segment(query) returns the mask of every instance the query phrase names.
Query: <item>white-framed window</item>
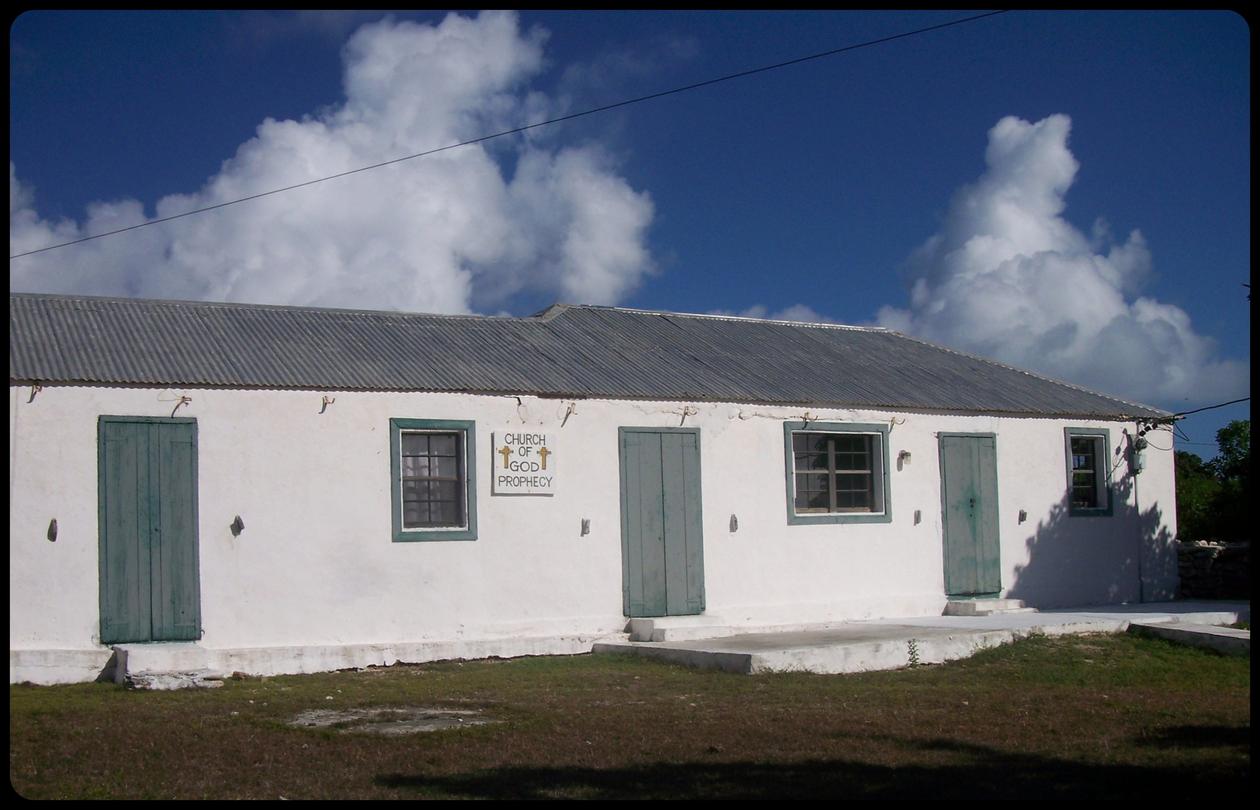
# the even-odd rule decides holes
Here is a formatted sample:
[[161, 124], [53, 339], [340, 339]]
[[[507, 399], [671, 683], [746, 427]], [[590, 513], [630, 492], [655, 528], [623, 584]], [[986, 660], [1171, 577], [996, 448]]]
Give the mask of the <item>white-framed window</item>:
[[784, 424], [788, 522], [793, 523], [887, 522], [891, 520], [888, 468], [887, 425], [820, 422], [789, 422]]
[[392, 518], [394, 542], [434, 540], [476, 540], [475, 424], [469, 420], [390, 419]]
[[1108, 515], [1112, 513], [1110, 478], [1109, 434], [1107, 430], [1067, 427], [1065, 433], [1068, 513], [1073, 516]]

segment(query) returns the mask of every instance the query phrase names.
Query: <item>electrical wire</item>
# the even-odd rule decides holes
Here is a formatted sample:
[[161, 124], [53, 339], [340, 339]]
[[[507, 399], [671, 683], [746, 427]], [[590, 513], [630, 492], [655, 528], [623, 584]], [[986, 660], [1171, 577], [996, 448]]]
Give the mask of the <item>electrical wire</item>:
[[48, 251], [194, 215], [355, 174], [465, 146], [476, 144], [497, 138], [618, 108], [802, 63], [975, 21], [1006, 13], [1010, 10], [998, 10], [796, 58], [621, 101], [503, 131], [358, 168], [263, 192], [165, 217], [158, 218], [133, 225], [9, 256], [10, 260]]
[[1227, 402], [1209, 406], [1197, 409], [1173, 414], [1174, 417], [1179, 417], [1188, 415], [1243, 402], [1249, 401], [1250, 397], [1249, 396]]

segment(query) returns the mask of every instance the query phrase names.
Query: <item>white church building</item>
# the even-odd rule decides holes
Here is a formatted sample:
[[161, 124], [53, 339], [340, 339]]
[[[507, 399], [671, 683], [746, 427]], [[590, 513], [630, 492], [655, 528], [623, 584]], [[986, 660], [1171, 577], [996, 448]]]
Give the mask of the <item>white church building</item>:
[[949, 601], [996, 595], [1043, 607], [1165, 600], [1177, 591], [1173, 456], [1137, 441], [1139, 431], [1171, 414], [881, 329], [562, 305], [528, 318], [447, 316], [269, 306], [13, 294], [10, 298], [10, 682], [89, 682], [103, 673], [118, 645], [177, 644], [188, 668], [267, 675], [447, 658], [588, 652], [598, 640], [623, 636], [630, 617], [702, 614], [749, 628], [940, 614]]

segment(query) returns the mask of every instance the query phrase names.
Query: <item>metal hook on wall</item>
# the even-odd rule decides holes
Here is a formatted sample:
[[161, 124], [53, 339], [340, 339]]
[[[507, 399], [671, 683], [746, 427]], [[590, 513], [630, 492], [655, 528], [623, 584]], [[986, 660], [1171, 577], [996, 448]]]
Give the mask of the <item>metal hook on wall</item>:
[[321, 409], [318, 413], [322, 415], [327, 409], [328, 405], [335, 403], [335, 398], [324, 395], [322, 398], [322, 404]]
[[176, 412], [182, 406], [192, 401], [192, 397], [181, 395], [171, 413], [171, 417], [173, 418]]
[[37, 394], [43, 390], [43, 386], [39, 384], [33, 384], [31, 387], [31, 391], [30, 396], [28, 400], [28, 405], [32, 402]]

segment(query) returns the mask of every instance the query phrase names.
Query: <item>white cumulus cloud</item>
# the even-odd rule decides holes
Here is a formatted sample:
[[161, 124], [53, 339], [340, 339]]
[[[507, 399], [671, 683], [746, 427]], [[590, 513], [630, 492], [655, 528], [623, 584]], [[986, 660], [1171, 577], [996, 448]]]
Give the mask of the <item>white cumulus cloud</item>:
[[1142, 234], [1135, 229], [1122, 241], [1115, 241], [1104, 221], [1097, 222], [1089, 238], [1064, 219], [1065, 197], [1079, 167], [1067, 144], [1071, 121], [1066, 115], [1053, 115], [1035, 123], [1008, 116], [990, 130], [984, 175], [955, 194], [940, 230], [916, 250], [909, 260], [911, 286], [909, 308], [882, 307], [877, 318], [880, 325], [1126, 398], [1144, 402], [1216, 401], [1236, 397], [1247, 390], [1249, 370], [1247, 363], [1218, 358], [1214, 341], [1195, 332], [1184, 310], [1139, 294], [1151, 271], [1152, 258]]
[[[494, 141], [459, 148], [171, 222], [10, 261], [10, 284], [14, 290], [461, 313], [502, 308], [516, 292], [528, 291], [576, 303], [615, 304], [655, 269], [645, 242], [654, 207], [648, 193], [632, 189], [605, 152], [594, 145], [550, 147], [530, 136], [510, 145]], [[296, 121], [267, 119], [198, 191], [160, 198], [148, 215], [165, 217], [512, 128], [558, 112], [563, 106], [528, 86], [544, 65], [545, 31], [522, 31], [516, 14], [489, 11], [472, 18], [451, 14], [437, 25], [385, 20], [358, 28], [343, 48], [345, 102]], [[38, 190], [24, 186], [10, 163], [10, 252], [14, 254], [141, 222], [147, 215], [140, 200], [95, 202], [81, 222], [44, 220], [37, 211]]]

